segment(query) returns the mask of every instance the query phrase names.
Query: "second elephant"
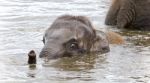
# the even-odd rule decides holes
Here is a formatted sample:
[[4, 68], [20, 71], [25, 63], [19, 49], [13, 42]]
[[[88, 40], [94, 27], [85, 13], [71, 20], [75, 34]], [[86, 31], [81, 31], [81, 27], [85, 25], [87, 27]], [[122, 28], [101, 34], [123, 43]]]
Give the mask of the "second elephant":
[[106, 17], [105, 22], [106, 25], [110, 25], [114, 26], [115, 25], [119, 28], [133, 29], [140, 30], [150, 31], [150, 0], [113, 0], [112, 3], [111, 7], [110, 8]]

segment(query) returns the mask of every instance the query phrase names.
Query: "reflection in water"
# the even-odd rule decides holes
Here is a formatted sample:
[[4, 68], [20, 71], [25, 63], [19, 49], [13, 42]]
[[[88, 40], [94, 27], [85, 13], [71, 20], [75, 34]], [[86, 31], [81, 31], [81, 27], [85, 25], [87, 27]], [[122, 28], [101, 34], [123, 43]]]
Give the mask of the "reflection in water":
[[83, 83], [88, 83], [86, 82], [93, 83], [145, 83], [150, 82], [150, 32], [130, 31], [119, 31], [119, 33], [123, 35], [127, 42], [123, 45], [110, 45], [111, 50], [109, 54], [103, 55], [87, 55], [79, 57], [65, 58], [60, 59], [56, 60], [51, 60], [50, 62], [46, 63], [43, 62], [44, 60], [38, 58], [36, 68], [32, 65], [27, 65], [27, 57], [28, 59], [27, 53], [32, 49], [34, 49], [38, 55], [43, 45], [42, 41], [42, 37], [44, 32], [50, 25], [54, 20], [54, 19], [63, 14], [84, 15], [90, 18], [90, 20], [97, 26], [101, 27], [96, 29], [101, 30], [106, 30], [105, 25], [103, 24], [106, 13], [110, 4], [110, 0], [2, 0], [0, 3], [0, 45], [1, 45], [0, 50], [0, 83], [43, 83], [51, 83], [49, 82], [58, 83], [74, 83], [80, 82]]
[[100, 62], [100, 63], [104, 63], [103, 62], [105, 59], [105, 55], [101, 56], [103, 55], [99, 56], [95, 54], [90, 54], [88, 55], [80, 56], [68, 57], [70, 58], [66, 57], [62, 58], [57, 60], [53, 62], [49, 61], [52, 63], [47, 63], [42, 66], [49, 67], [54, 67], [60, 70], [67, 71], [76, 71], [89, 70], [95, 68], [96, 59], [98, 58]]
[[51, 68], [51, 67], [55, 68], [56, 71], [57, 69], [57, 74], [54, 74], [54, 76], [52, 75], [48, 76], [50, 75], [47, 75], [50, 80], [52, 80], [57, 79], [62, 81], [63, 79], [63, 81], [66, 80], [66, 81], [69, 80], [77, 80], [75, 79], [86, 81], [90, 81], [97, 80], [91, 75], [95, 72], [91, 71], [92, 69], [96, 69], [96, 64], [97, 62], [101, 63], [99, 65], [105, 62], [106, 55], [95, 55], [91, 54], [91, 55], [80, 56], [76, 56], [69, 58], [65, 57], [60, 59], [54, 60], [52, 60], [43, 64], [43, 67], [47, 68]]
[[120, 32], [122, 35], [127, 37], [127, 40], [138, 46], [147, 46], [145, 47], [150, 46], [150, 32], [149, 31], [145, 32], [147, 31], [124, 31]]
[[35, 69], [36, 71], [36, 64], [31, 64], [30, 66], [29, 64], [29, 69], [28, 76], [34, 78], [35, 78], [36, 74]]

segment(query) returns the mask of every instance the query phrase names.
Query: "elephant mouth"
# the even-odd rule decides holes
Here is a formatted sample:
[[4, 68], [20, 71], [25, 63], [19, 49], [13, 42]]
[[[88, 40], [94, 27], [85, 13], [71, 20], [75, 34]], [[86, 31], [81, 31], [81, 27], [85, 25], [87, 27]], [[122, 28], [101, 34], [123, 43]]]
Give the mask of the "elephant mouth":
[[105, 53], [106, 53], [110, 52], [110, 48], [108, 47], [103, 47], [102, 50], [102, 54]]

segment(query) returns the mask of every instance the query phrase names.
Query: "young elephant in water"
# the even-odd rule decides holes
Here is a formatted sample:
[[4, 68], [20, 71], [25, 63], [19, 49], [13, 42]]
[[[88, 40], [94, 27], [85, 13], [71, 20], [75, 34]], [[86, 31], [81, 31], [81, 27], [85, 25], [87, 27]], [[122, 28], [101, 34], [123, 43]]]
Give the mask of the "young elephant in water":
[[138, 30], [149, 30], [150, 32], [150, 0], [113, 0], [112, 3], [113, 1], [112, 5], [109, 10], [105, 20], [105, 24], [108, 25], [115, 25], [119, 28], [135, 29]]
[[53, 59], [62, 57], [76, 56], [82, 55], [86, 53], [92, 52], [96, 52], [105, 53], [109, 52], [109, 44], [108, 40], [106, 36], [103, 32], [97, 31], [96, 32], [91, 23], [86, 17], [82, 16], [77, 16], [65, 15], [56, 19], [53, 23], [50, 28], [47, 29], [43, 38], [44, 46], [41, 52], [40, 53], [39, 57], [48, 57], [49, 59]]

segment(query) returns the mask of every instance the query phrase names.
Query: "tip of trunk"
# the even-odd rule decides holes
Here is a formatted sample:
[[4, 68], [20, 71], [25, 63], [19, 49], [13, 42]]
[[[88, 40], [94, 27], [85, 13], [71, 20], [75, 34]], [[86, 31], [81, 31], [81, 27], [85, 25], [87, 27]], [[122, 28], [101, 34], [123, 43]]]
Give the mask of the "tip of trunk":
[[36, 64], [36, 54], [34, 50], [31, 50], [28, 54], [28, 64]]

